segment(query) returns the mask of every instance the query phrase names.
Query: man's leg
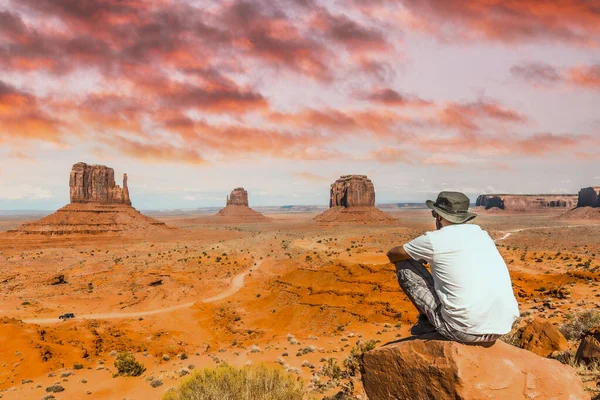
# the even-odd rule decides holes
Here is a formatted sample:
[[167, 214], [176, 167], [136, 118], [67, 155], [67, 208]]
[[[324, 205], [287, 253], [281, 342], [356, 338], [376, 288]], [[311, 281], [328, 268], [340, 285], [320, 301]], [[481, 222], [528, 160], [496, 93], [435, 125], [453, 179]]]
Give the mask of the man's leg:
[[[436, 330], [443, 334], [439, 328], [443, 326], [439, 309], [441, 304], [434, 289], [433, 277], [425, 267], [420, 263], [411, 259], [402, 261], [396, 263], [396, 272], [398, 281], [400, 286], [407, 296], [415, 306], [421, 315], [426, 317], [431, 327], [430, 332]], [[423, 333], [427, 333], [427, 322], [422, 320], [420, 316], [417, 326]]]

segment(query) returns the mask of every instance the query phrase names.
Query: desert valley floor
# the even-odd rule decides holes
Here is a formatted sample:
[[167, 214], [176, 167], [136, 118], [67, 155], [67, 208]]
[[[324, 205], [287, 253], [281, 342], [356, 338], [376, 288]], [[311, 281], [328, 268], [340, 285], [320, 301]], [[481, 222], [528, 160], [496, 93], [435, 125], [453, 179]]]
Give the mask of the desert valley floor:
[[[389, 212], [398, 221], [381, 225], [324, 224], [313, 221], [314, 213], [270, 213], [270, 222], [245, 224], [221, 223], [214, 217], [192, 213], [154, 217], [176, 229], [158, 236], [51, 236], [0, 234], [0, 394], [3, 399], [39, 399], [47, 395], [45, 389], [57, 382], [66, 389], [55, 398], [85, 399], [155, 399], [180, 382], [191, 370], [226, 362], [237, 366], [249, 363], [282, 364], [309, 384], [312, 376], [328, 357], [343, 360], [359, 339], [373, 339], [382, 344], [407, 335], [417, 313], [399, 290], [393, 268], [385, 256], [385, 251], [433, 228], [430, 212], [424, 208]], [[600, 222], [594, 221], [562, 220], [559, 213], [483, 213], [475, 221], [491, 233], [508, 265], [522, 314], [529, 316], [542, 315], [559, 324], [571, 313], [600, 308]], [[138, 378], [113, 377], [115, 354], [127, 350], [146, 366], [146, 372]], [[26, 218], [1, 217], [0, 232], [26, 223]], [[73, 320], [60, 321], [59, 314], [75, 313]], [[594, 378], [586, 379], [589, 390], [596, 390]]]

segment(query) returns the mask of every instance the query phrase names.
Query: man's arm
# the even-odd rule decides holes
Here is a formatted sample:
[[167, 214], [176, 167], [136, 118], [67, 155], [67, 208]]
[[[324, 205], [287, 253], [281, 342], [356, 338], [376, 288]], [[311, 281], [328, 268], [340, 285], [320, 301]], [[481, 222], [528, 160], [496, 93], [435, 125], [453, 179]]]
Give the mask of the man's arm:
[[397, 262], [406, 260], [411, 259], [411, 256], [407, 254], [403, 246], [398, 246], [389, 250], [386, 254], [390, 261], [390, 262], [395, 264]]

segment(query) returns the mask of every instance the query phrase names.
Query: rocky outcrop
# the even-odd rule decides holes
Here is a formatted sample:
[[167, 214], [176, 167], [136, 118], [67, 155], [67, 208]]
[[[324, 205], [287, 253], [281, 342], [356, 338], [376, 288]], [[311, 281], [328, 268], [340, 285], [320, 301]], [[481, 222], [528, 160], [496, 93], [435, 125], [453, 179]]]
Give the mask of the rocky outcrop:
[[270, 221], [270, 218], [266, 217], [249, 207], [248, 192], [243, 188], [239, 187], [234, 189], [226, 199], [226, 207], [220, 210], [217, 214], [219, 218], [218, 222], [235, 223], [243, 223], [266, 222]]
[[567, 209], [574, 208], [577, 204], [577, 195], [555, 195], [551, 194], [527, 195], [494, 194], [479, 195], [476, 201], [476, 206], [487, 209], [496, 208], [514, 211], [531, 211], [553, 209]]
[[229, 196], [227, 196], [226, 205], [249, 206], [248, 197], [248, 193], [245, 189], [240, 187], [241, 188], [236, 188], [231, 192]]
[[127, 174], [123, 175], [123, 189], [115, 184], [113, 169], [105, 166], [97, 165], [88, 165], [82, 162], [73, 165], [70, 176], [70, 191], [71, 203], [38, 221], [25, 224], [10, 232], [17, 235], [45, 235], [49, 236], [68, 235], [72, 236], [87, 235], [128, 235], [170, 233], [174, 229], [155, 219], [142, 214], [132, 206], [127, 185]]
[[505, 399], [518, 400], [545, 399], [586, 400], [590, 397], [584, 391], [581, 380], [572, 368], [557, 361], [540, 357], [531, 352], [498, 341], [488, 347], [468, 345], [446, 340], [439, 340], [439, 335], [431, 334], [395, 342], [369, 352], [364, 355], [362, 380], [369, 400], [415, 399], [460, 399], [464, 400], [487, 399]]
[[348, 208], [349, 207], [375, 207], [375, 192], [373, 182], [364, 175], [346, 175], [341, 177], [332, 184], [330, 188], [330, 207], [334, 207], [339, 206]]
[[588, 365], [594, 363], [600, 362], [600, 326], [592, 329], [586, 333], [581, 342], [577, 351], [575, 359], [577, 363], [581, 362]]
[[592, 187], [582, 188], [579, 192], [578, 196], [577, 207], [600, 207], [600, 187], [596, 186], [597, 187]]
[[568, 349], [569, 346], [567, 340], [559, 330], [547, 320], [541, 318], [537, 318], [518, 331], [519, 345], [521, 347], [543, 357], [548, 357], [555, 351], [562, 351]]
[[372, 182], [366, 175], [344, 175], [334, 182], [330, 187], [330, 208], [326, 211], [315, 217], [315, 220], [321, 222], [357, 222], [361, 223], [378, 222], [390, 222], [396, 220], [375, 207], [375, 190]]
[[72, 166], [69, 183], [70, 189], [70, 199], [71, 203], [88, 203], [111, 204], [122, 204], [131, 205], [131, 201], [127, 184], [127, 175], [123, 174], [123, 188], [115, 184], [114, 169], [101, 165], [90, 165], [80, 162]]

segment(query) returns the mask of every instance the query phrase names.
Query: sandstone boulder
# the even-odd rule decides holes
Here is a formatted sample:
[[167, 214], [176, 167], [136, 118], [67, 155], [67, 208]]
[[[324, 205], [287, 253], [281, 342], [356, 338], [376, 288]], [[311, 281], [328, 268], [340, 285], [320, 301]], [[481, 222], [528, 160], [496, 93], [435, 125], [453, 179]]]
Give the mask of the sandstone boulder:
[[540, 357], [531, 352], [498, 341], [488, 347], [468, 345], [441, 339], [439, 335], [432, 334], [388, 344], [365, 354], [363, 358], [364, 364], [362, 378], [365, 390], [369, 400], [415, 399], [457, 399], [468, 400], [483, 399], [540, 400], [551, 399], [586, 400], [590, 398], [584, 391], [581, 380], [572, 368], [557, 361]]
[[577, 351], [575, 360], [578, 362], [581, 362], [586, 364], [590, 364], [596, 362], [600, 362], [600, 326], [593, 329], [586, 333], [581, 342]]
[[70, 197], [71, 203], [88, 203], [111, 204], [122, 204], [131, 205], [127, 182], [127, 175], [123, 174], [123, 188], [115, 184], [114, 169], [101, 165], [90, 165], [80, 162], [73, 165], [70, 177]]
[[547, 320], [540, 318], [536, 318], [524, 327], [518, 332], [518, 336], [521, 347], [543, 357], [548, 357], [555, 351], [562, 351], [568, 349], [569, 346], [567, 340], [559, 330]]

